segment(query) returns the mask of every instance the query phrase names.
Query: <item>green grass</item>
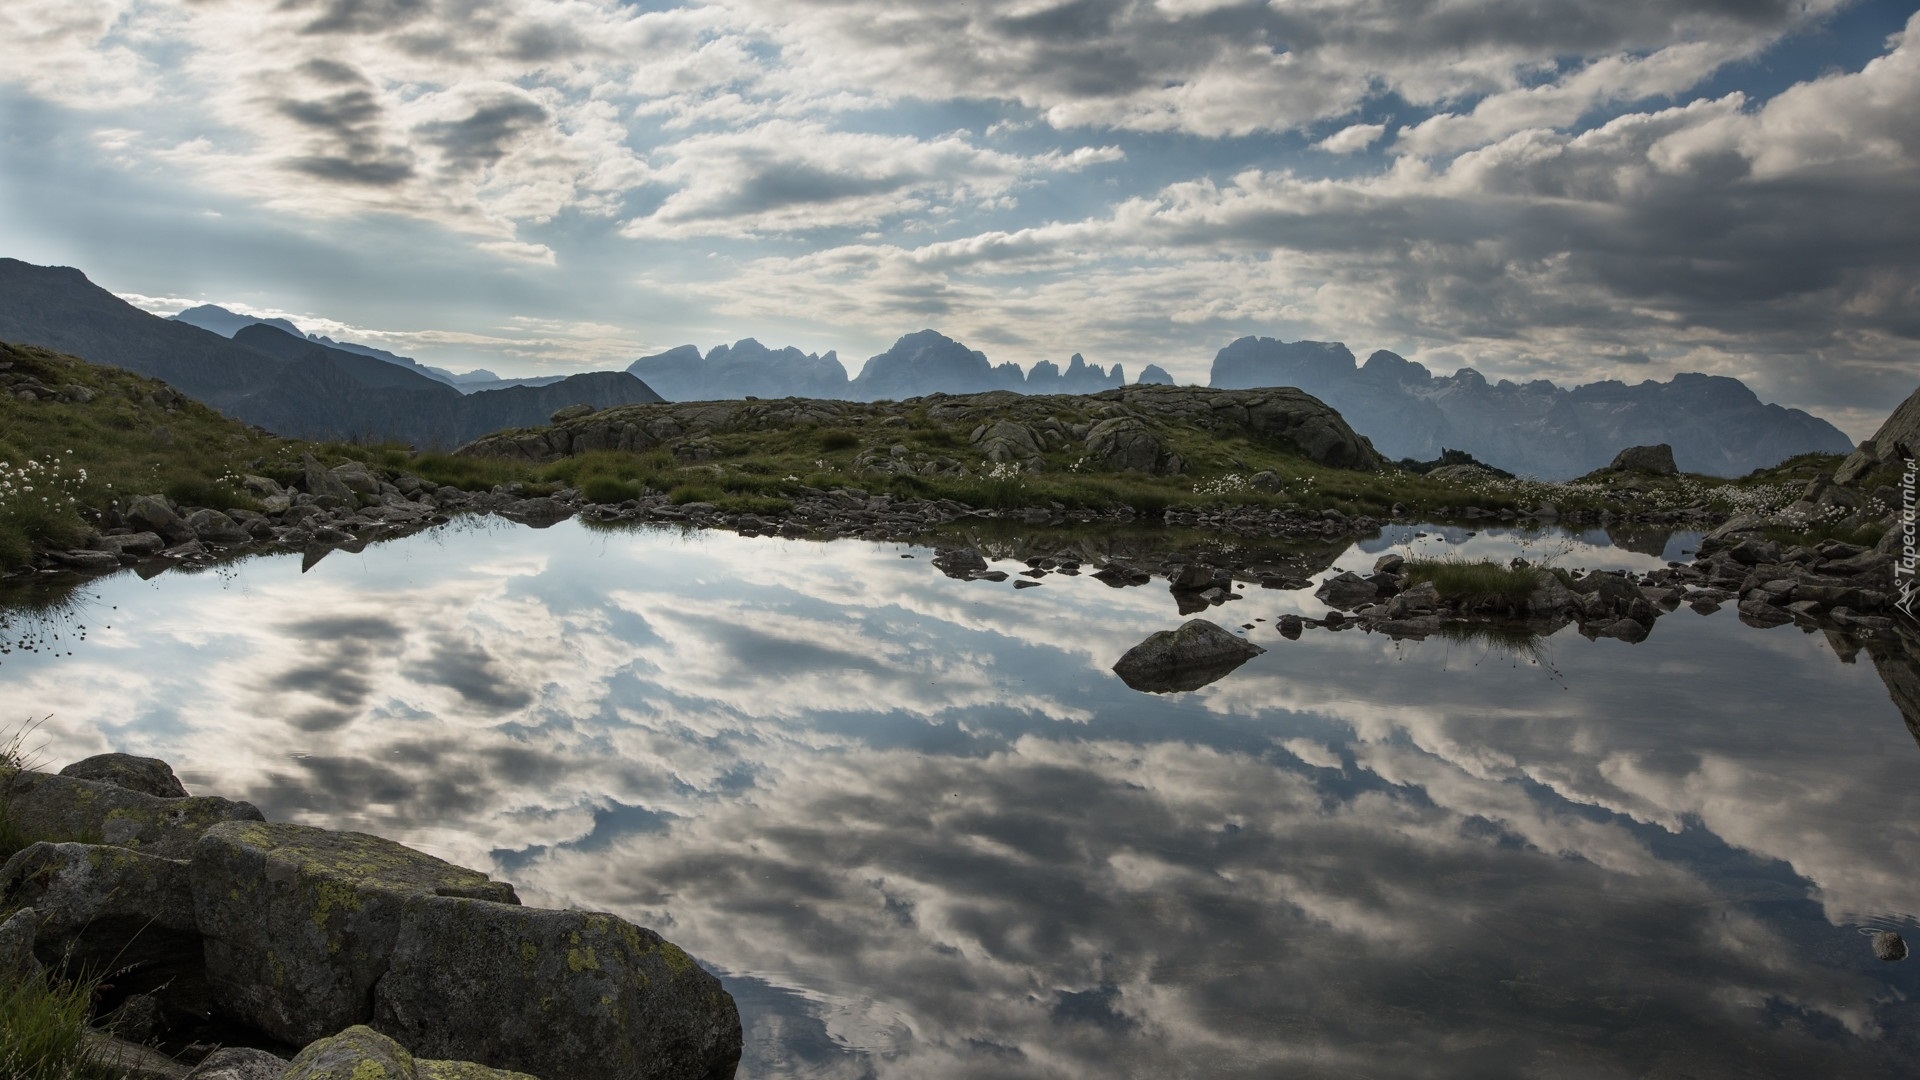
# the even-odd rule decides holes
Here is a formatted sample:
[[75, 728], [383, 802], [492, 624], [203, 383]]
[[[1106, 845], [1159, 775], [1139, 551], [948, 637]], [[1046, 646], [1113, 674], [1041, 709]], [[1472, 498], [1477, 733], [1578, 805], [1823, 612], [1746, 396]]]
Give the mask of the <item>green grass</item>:
[[43, 974], [0, 987], [0, 1076], [13, 1080], [110, 1080], [120, 1074], [95, 1059], [84, 1038], [94, 989], [88, 980], [60, 981]]
[[1404, 567], [1408, 584], [1431, 582], [1442, 601], [1472, 606], [1491, 604], [1512, 609], [1524, 603], [1544, 579], [1545, 572], [1535, 567], [1509, 567], [1487, 560], [1472, 561], [1453, 558], [1422, 558], [1408, 560]]

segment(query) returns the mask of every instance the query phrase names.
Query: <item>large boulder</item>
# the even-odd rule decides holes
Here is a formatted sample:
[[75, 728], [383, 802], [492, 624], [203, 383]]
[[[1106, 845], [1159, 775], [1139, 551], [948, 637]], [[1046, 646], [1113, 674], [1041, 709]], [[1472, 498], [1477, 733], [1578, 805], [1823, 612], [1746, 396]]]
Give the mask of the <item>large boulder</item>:
[[133, 530], [154, 533], [171, 542], [178, 542], [193, 538], [193, 534], [183, 518], [174, 510], [164, 496], [153, 494], [136, 496], [122, 514], [127, 523]]
[[324, 467], [309, 453], [302, 453], [303, 474], [302, 486], [313, 497], [331, 496], [351, 505], [356, 502], [353, 492], [342, 479]]
[[977, 427], [971, 434], [969, 442], [991, 462], [1026, 462], [1042, 457], [1043, 451], [1038, 438], [1033, 429], [1024, 424], [1001, 420]]
[[1119, 471], [1131, 471], [1152, 474], [1174, 474], [1184, 471], [1184, 462], [1179, 455], [1171, 452], [1145, 422], [1135, 417], [1120, 416], [1103, 420], [1091, 427], [1085, 441], [1088, 462], [1096, 468]]
[[1617, 454], [1608, 467], [1610, 471], [1643, 473], [1662, 476], [1672, 476], [1678, 473], [1671, 445], [1663, 443], [1650, 446], [1636, 446], [1625, 448]]
[[715, 977], [699, 968], [687, 954], [652, 932], [605, 913], [542, 910], [450, 897], [418, 896], [409, 901], [387, 974], [380, 979], [374, 995], [374, 1025], [423, 1055], [466, 1057], [490, 1065], [572, 1080], [702, 1080], [732, 1077], [742, 1049], [742, 1030], [734, 1002]]
[[215, 797], [159, 797], [106, 782], [24, 770], [0, 782], [0, 794], [14, 823], [23, 834], [52, 840], [102, 842], [168, 858], [188, 858], [201, 835], [214, 825], [224, 822], [262, 821], [264, 816], [252, 804]]
[[[193, 853], [192, 883], [198, 927], [205, 938], [206, 974], [217, 1000], [233, 1015], [286, 1042], [303, 1044], [370, 1018], [373, 986], [386, 970], [407, 900], [424, 895], [474, 897], [517, 905], [512, 887], [385, 839], [359, 833], [331, 831], [299, 825], [235, 822], [208, 829]], [[495, 999], [495, 1008], [513, 999]]]
[[1920, 453], [1920, 389], [1916, 389], [1889, 416], [1872, 436], [1842, 462], [1834, 477], [1836, 484], [1849, 484], [1882, 465], [1899, 462]]
[[488, 1068], [467, 1061], [429, 1060], [417, 1058], [395, 1040], [363, 1025], [354, 1025], [334, 1035], [309, 1043], [279, 1075], [282, 1080], [538, 1080], [525, 1074]]
[[1352, 610], [1365, 604], [1372, 603], [1380, 598], [1380, 591], [1377, 584], [1352, 572], [1345, 572], [1324, 582], [1316, 591], [1314, 595], [1330, 607], [1343, 610]]
[[204, 542], [226, 544], [246, 542], [250, 537], [248, 532], [232, 518], [217, 510], [203, 508], [194, 511], [186, 517], [185, 524], [194, 537]]
[[36, 843], [15, 854], [0, 870], [0, 895], [8, 905], [25, 905], [36, 911], [35, 949], [41, 961], [98, 977], [112, 971], [123, 972], [112, 979], [116, 994], [145, 993], [168, 987], [168, 1000], [191, 1010], [205, 1005], [201, 940], [196, 927], [187, 863], [106, 845]]
[[1206, 620], [1193, 618], [1175, 630], [1157, 632], [1132, 648], [1115, 663], [1113, 669], [1130, 688], [1157, 693], [1194, 690], [1218, 680], [1265, 650]]
[[100, 782], [162, 798], [185, 798], [188, 793], [169, 765], [161, 759], [117, 753], [108, 753], [93, 756], [71, 764], [60, 770], [59, 775]]

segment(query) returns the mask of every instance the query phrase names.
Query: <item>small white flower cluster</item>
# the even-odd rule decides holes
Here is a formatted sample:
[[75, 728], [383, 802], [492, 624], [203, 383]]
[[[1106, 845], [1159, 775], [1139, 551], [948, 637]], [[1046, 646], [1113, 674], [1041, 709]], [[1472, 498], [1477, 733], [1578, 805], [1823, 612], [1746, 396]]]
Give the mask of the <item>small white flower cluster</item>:
[[987, 480], [1003, 480], [1018, 479], [1022, 474], [1022, 466], [1017, 462], [1008, 461], [999, 463], [987, 462], [982, 463], [983, 475]]
[[1196, 481], [1194, 490], [1196, 494], [1208, 497], [1219, 497], [1247, 490], [1250, 482], [1238, 473], [1230, 473], [1216, 479], [1207, 481]]
[[[0, 461], [0, 515], [18, 515], [29, 512], [53, 512], [71, 509], [78, 505], [77, 492], [89, 476], [84, 468], [66, 472], [66, 462], [57, 457], [44, 460], [30, 459], [17, 466], [9, 462]], [[69, 457], [73, 451], [67, 450], [64, 455]]]

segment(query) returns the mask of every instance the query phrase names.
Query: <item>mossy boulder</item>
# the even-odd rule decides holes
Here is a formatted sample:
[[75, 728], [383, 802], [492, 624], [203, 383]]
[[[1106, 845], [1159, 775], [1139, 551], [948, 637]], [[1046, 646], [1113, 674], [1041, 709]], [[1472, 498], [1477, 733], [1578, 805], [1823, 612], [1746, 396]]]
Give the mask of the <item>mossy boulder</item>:
[[37, 976], [42, 968], [35, 955], [35, 948], [38, 919], [37, 913], [32, 908], [25, 908], [0, 921], [0, 985], [21, 982]]
[[526, 1074], [499, 1070], [462, 1061], [416, 1059], [404, 1046], [384, 1034], [362, 1025], [354, 1025], [334, 1035], [311, 1042], [290, 1062], [280, 1080], [539, 1080]]
[[266, 1051], [247, 1047], [224, 1047], [211, 1053], [189, 1072], [184, 1080], [282, 1080], [289, 1065], [288, 1061]]
[[222, 822], [263, 821], [263, 814], [251, 804], [215, 797], [163, 798], [103, 781], [24, 770], [0, 782], [0, 792], [13, 823], [25, 835], [47, 839], [111, 844], [167, 858], [189, 858], [199, 837], [211, 827]]
[[610, 914], [532, 909], [466, 899], [420, 896], [410, 900], [388, 971], [376, 987], [374, 1025], [423, 1054], [469, 1057], [490, 1065], [572, 1080], [700, 1080], [733, 1077], [741, 1053], [742, 1031], [736, 1006], [717, 978], [698, 967], [686, 953], [652, 932]]
[[168, 764], [161, 759], [117, 753], [108, 753], [86, 758], [61, 769], [59, 775], [102, 782], [161, 798], [185, 798], [188, 793]]
[[279, 1039], [301, 1045], [370, 1018], [372, 987], [386, 970], [408, 899], [421, 896], [475, 897], [510, 905], [519, 903], [511, 886], [379, 837], [296, 825], [234, 822], [207, 829], [194, 854], [191, 875], [197, 923], [205, 939], [206, 974], [217, 1001], [235, 1016]]

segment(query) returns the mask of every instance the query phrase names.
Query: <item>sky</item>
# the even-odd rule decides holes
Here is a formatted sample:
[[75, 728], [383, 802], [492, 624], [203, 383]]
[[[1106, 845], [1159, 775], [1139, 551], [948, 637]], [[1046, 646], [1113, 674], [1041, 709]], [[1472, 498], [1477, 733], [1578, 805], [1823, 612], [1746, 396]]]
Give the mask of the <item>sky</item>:
[[1000, 361], [1159, 364], [1183, 381], [1203, 381], [1215, 350], [1244, 334], [1344, 341], [1359, 355], [1388, 348], [1445, 374], [1469, 364], [1491, 378], [1634, 381], [1694, 370], [1741, 377], [1765, 399], [1812, 410], [1862, 438], [1920, 381], [1920, 25], [1913, 4], [1805, 0], [692, 0], [7, 0], [0, 8], [0, 255], [83, 268], [95, 282], [158, 314], [209, 301], [462, 370], [480, 365], [509, 376], [603, 369], [686, 342], [705, 348], [743, 338], [838, 354], [852, 372], [902, 334], [933, 327]]

